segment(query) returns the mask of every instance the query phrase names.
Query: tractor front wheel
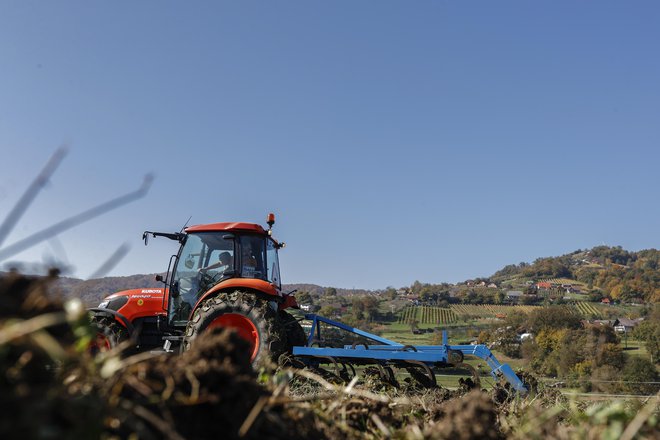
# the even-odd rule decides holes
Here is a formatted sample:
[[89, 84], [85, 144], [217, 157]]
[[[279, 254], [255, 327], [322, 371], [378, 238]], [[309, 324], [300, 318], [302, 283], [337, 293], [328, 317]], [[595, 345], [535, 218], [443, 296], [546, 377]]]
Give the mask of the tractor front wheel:
[[109, 351], [128, 339], [129, 338], [127, 330], [114, 319], [107, 317], [93, 317], [91, 321], [92, 328], [96, 333], [90, 344], [88, 349], [90, 353], [94, 355], [101, 352]]
[[250, 360], [255, 367], [268, 367], [271, 362], [275, 363], [279, 356], [286, 351], [286, 335], [277, 313], [267, 300], [258, 298], [255, 294], [239, 291], [228, 293], [221, 293], [217, 296], [205, 300], [194, 312], [186, 328], [183, 343], [183, 350], [188, 350], [196, 338], [205, 330], [215, 327], [223, 327], [235, 330], [240, 337], [249, 343]]

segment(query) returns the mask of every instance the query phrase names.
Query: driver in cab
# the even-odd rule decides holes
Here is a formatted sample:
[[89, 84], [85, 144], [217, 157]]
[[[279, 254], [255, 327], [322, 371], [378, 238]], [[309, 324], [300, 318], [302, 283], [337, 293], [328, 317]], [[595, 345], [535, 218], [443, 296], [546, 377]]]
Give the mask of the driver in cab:
[[197, 270], [197, 275], [190, 280], [191, 284], [191, 288], [183, 290], [177, 306], [179, 319], [186, 319], [188, 316], [192, 307], [197, 301], [200, 295], [223, 277], [224, 272], [228, 270], [231, 266], [232, 260], [232, 255], [228, 252], [222, 252], [219, 256], [217, 262]]
[[200, 273], [205, 273], [211, 270], [218, 273], [222, 273], [230, 267], [232, 258], [229, 252], [223, 252], [219, 255], [218, 262], [202, 268], [197, 271]]
[[256, 277], [257, 273], [257, 261], [253, 254], [252, 245], [248, 242], [243, 245], [242, 252], [242, 271], [243, 277], [250, 278]]

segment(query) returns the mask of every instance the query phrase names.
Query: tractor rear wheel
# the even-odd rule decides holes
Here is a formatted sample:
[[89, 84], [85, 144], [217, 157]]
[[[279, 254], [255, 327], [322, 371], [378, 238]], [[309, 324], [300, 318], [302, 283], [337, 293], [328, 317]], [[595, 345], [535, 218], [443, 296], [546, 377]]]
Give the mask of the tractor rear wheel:
[[282, 310], [279, 315], [285, 330], [287, 338], [287, 347], [289, 352], [291, 352], [293, 346], [305, 346], [307, 343], [307, 335], [296, 318], [286, 311]]
[[240, 337], [249, 343], [250, 359], [252, 364], [255, 368], [264, 367], [270, 367], [271, 363], [275, 363], [280, 355], [286, 351], [286, 337], [284, 329], [277, 312], [267, 300], [257, 298], [256, 294], [239, 291], [228, 293], [222, 292], [217, 296], [207, 299], [195, 310], [186, 328], [182, 346], [183, 350], [188, 350], [198, 336], [207, 329], [215, 327], [223, 327], [235, 330]]

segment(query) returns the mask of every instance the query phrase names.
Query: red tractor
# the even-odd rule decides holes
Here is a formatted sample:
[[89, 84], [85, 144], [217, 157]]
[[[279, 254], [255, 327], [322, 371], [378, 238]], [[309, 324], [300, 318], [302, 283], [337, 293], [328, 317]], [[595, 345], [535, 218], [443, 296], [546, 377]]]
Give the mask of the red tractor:
[[216, 223], [186, 227], [183, 232], [171, 233], [145, 231], [143, 237], [146, 246], [149, 237], [163, 237], [180, 242], [179, 252], [170, 258], [166, 279], [159, 275], [155, 279], [165, 284], [165, 288], [132, 289], [107, 296], [92, 312], [101, 332], [95, 345], [100, 349], [110, 348], [130, 337], [138, 349], [145, 350], [163, 347], [165, 351], [186, 350], [199, 334], [212, 327], [225, 327], [233, 329], [250, 344], [252, 364], [261, 365], [273, 361], [296, 345], [305, 345], [306, 336], [298, 321], [285, 310], [298, 307], [294, 295], [281, 292], [278, 252], [284, 245], [272, 238], [273, 214], [268, 214], [268, 230], [257, 224], [247, 223]]

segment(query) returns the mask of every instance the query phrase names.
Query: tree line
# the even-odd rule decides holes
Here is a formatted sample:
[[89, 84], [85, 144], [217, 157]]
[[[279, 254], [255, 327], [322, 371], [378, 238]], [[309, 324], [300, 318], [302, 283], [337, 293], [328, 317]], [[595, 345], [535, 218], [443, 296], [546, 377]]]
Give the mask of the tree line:
[[[652, 359], [627, 354], [622, 347], [620, 338], [611, 326], [585, 324], [566, 307], [554, 306], [528, 313], [513, 313], [508, 316], [504, 326], [496, 330], [482, 332], [479, 336], [480, 342], [495, 345], [510, 357], [526, 359], [535, 374], [566, 380], [570, 386], [580, 386], [584, 391], [615, 392], [623, 392], [635, 394], [653, 394], [659, 391], [657, 370], [655, 364], [658, 360], [658, 338], [660, 334], [660, 307], [656, 307], [653, 313], [636, 334], [646, 345]], [[533, 337], [520, 341], [520, 333], [531, 333]]]

